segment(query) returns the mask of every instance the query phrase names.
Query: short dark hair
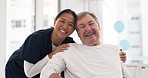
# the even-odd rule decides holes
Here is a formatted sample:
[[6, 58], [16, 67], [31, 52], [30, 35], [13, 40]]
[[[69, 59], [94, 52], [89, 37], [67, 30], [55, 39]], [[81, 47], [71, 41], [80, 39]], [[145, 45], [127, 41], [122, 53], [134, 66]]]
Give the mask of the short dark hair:
[[55, 22], [63, 13], [67, 13], [72, 14], [72, 15], [74, 18], [74, 29], [76, 26], [76, 20], [77, 16], [75, 12], [73, 10], [69, 9], [65, 9], [63, 10], [55, 17], [54, 24]]

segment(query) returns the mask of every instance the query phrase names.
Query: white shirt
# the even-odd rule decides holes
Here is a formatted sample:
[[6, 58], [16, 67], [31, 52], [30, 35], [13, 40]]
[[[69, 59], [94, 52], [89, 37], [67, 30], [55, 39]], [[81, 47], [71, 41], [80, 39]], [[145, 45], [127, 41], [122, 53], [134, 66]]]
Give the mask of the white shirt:
[[72, 45], [71, 43], [69, 49], [64, 52], [57, 53], [57, 54], [52, 57], [53, 58], [49, 60], [47, 64], [42, 70], [40, 77], [43, 78], [47, 78], [53, 73], [61, 73], [61, 71], [64, 71], [65, 77], [66, 78], [123, 78], [124, 73], [125, 74], [128, 75], [124, 78], [130, 78], [130, 75], [128, 71], [123, 68], [122, 67], [123, 64], [122, 63], [119, 56], [119, 52], [120, 50], [116, 47], [112, 45], [103, 44], [95, 46], [89, 46], [81, 44], [73, 43]]

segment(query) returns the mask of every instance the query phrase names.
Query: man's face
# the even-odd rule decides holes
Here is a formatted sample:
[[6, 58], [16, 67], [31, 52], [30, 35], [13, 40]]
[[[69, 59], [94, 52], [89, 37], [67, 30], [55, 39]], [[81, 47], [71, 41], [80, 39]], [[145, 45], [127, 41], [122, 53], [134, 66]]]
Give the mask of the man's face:
[[78, 35], [80, 38], [83, 44], [87, 45], [92, 46], [100, 44], [100, 39], [99, 38], [100, 34], [99, 36], [100, 31], [99, 33], [100, 29], [99, 25], [96, 21], [91, 15], [88, 14], [86, 15], [80, 19], [78, 20], [77, 21], [77, 31]]

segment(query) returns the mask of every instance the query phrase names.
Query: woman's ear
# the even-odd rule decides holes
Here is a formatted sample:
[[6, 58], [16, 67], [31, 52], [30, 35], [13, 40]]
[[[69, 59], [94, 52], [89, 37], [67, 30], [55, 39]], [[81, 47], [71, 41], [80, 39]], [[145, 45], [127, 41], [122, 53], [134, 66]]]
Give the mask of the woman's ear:
[[55, 25], [55, 20], [54, 22], [54, 27]]

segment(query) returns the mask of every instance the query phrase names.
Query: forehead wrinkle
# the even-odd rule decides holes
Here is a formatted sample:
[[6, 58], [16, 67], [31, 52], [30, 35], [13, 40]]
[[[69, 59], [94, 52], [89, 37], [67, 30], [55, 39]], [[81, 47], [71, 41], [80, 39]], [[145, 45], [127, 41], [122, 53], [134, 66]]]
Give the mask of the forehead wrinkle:
[[88, 23], [95, 22], [92, 20], [90, 20]]

